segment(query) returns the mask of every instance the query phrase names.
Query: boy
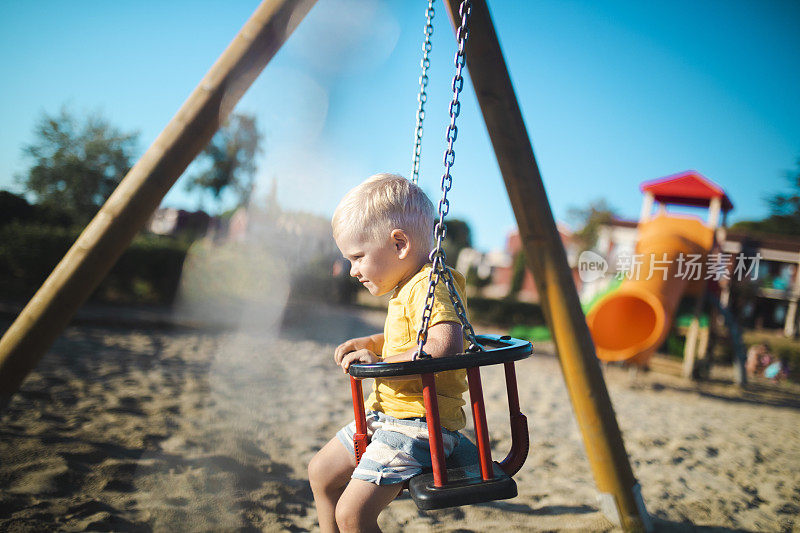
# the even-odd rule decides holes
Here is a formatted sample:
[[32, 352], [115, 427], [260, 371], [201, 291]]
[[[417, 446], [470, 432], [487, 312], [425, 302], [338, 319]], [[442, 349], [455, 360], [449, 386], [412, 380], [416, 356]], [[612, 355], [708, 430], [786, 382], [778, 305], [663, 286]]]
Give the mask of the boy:
[[[336, 348], [333, 359], [346, 373], [350, 364], [410, 361], [417, 349], [416, 341], [428, 289], [431, 267], [428, 256], [433, 244], [434, 208], [423, 191], [403, 177], [379, 173], [347, 193], [336, 209], [332, 222], [334, 238], [342, 254], [351, 264], [350, 275], [356, 277], [375, 297], [392, 292], [383, 333], [349, 340]], [[401, 492], [404, 482], [431, 464], [420, 377], [375, 380], [372, 393], [366, 401], [368, 433], [372, 439], [359, 464], [355, 462], [352, 437], [355, 430], [354, 422], [345, 427], [318, 452], [309, 465], [309, 478], [314, 496], [321, 531], [378, 531], [377, 516]], [[443, 281], [437, 284], [425, 351], [433, 358], [464, 352], [465, 344], [458, 318]], [[462, 396], [467, 387], [465, 370], [437, 373], [436, 383], [445, 454], [450, 455], [461, 438], [458, 431], [466, 425]], [[463, 276], [452, 271], [462, 301], [465, 287]]]

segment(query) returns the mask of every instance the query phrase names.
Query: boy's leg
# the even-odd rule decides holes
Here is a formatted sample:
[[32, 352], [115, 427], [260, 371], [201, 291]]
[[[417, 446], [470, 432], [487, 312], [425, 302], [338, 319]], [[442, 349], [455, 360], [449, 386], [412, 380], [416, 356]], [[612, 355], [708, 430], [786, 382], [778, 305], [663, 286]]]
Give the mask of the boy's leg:
[[338, 531], [335, 518], [335, 510], [338, 501], [349, 481], [356, 464], [353, 454], [349, 452], [338, 438], [334, 436], [314, 457], [308, 467], [308, 473], [317, 512], [320, 529], [323, 533]]
[[379, 485], [359, 479], [351, 479], [338, 501], [335, 511], [336, 523], [342, 532], [356, 531], [361, 532], [380, 532], [377, 522], [378, 514], [396, 498], [402, 489], [403, 484]]

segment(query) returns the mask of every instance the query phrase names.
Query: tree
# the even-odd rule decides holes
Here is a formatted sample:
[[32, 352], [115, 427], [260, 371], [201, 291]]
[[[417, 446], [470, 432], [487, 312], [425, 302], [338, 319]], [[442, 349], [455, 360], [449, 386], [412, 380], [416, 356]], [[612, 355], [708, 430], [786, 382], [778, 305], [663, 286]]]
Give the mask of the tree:
[[0, 190], [0, 226], [16, 221], [23, 221], [31, 218], [33, 212], [33, 208], [23, 197], [4, 190]]
[[208, 162], [208, 168], [191, 178], [187, 186], [187, 190], [199, 189], [211, 193], [219, 203], [224, 190], [231, 190], [236, 194], [238, 206], [248, 205], [253, 189], [253, 181], [256, 169], [255, 156], [262, 151], [259, 145], [262, 138], [253, 115], [233, 114], [223, 126], [219, 129], [200, 156]]
[[446, 235], [444, 242], [444, 249], [448, 264], [454, 267], [458, 259], [458, 257], [462, 249], [471, 247], [471, 230], [467, 222], [459, 219], [445, 219]]
[[35, 141], [23, 149], [26, 157], [32, 160], [32, 165], [26, 174], [17, 178], [27, 193], [32, 194], [39, 205], [67, 213], [77, 223], [85, 223], [91, 218], [110, 195], [131, 167], [135, 156], [138, 133], [125, 133], [114, 127], [97, 112], [86, 117], [77, 117], [65, 107], [56, 115], [43, 114], [34, 129]]
[[767, 200], [772, 210], [770, 216], [760, 221], [742, 221], [732, 225], [731, 229], [737, 229], [768, 233], [800, 236], [800, 158], [797, 162], [798, 168], [792, 173], [786, 173], [790, 184], [790, 190], [786, 193], [777, 193]]
[[573, 207], [568, 210], [568, 219], [575, 222], [580, 228], [574, 232], [574, 237], [578, 242], [582, 250], [588, 250], [594, 247], [596, 243], [600, 226], [611, 222], [617, 217], [614, 208], [608, 205], [604, 198], [592, 202], [585, 208], [579, 208]]

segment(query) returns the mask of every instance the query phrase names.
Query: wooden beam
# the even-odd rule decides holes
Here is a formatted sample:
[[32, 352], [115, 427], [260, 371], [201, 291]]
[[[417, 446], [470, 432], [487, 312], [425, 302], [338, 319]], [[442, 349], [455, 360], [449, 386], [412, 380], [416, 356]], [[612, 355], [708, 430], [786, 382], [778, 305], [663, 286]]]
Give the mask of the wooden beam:
[[[606, 516], [627, 530], [649, 529], [650, 525], [628, 458], [576, 290], [563, 246], [549, 204], [526, 128], [485, 0], [473, 0], [466, 54], [468, 70], [501, 171], [518, 225], [528, 265], [532, 269], [548, 324], [553, 334], [566, 383], [600, 495], [601, 506]], [[455, 28], [460, 23], [459, 0], [447, 0], [448, 13]]]
[[0, 340], [0, 411], [5, 407], [24, 379], [62, 331], [77, 310], [105, 276], [119, 257], [146, 223], [176, 180], [207, 143], [225, 120], [241, 97], [312, 7], [316, 0], [264, 0], [154, 142], [130, 171]]

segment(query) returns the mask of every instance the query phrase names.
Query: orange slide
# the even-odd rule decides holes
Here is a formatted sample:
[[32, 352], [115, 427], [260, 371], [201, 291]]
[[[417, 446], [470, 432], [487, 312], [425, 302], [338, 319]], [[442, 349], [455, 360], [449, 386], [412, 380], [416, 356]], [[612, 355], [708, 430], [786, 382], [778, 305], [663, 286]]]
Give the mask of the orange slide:
[[645, 365], [653, 353], [665, 340], [678, 304], [684, 292], [698, 290], [702, 282], [688, 280], [701, 276], [682, 276], [678, 269], [686, 270], [688, 264], [678, 261], [681, 252], [685, 260], [690, 254], [702, 254], [697, 262], [701, 268], [713, 243], [713, 230], [698, 219], [671, 215], [661, 215], [639, 225], [639, 238], [636, 248], [636, 263], [640, 262], [638, 273], [625, 280], [619, 288], [599, 300], [588, 313], [586, 319], [594, 341], [598, 357], [604, 361], [621, 361]]

